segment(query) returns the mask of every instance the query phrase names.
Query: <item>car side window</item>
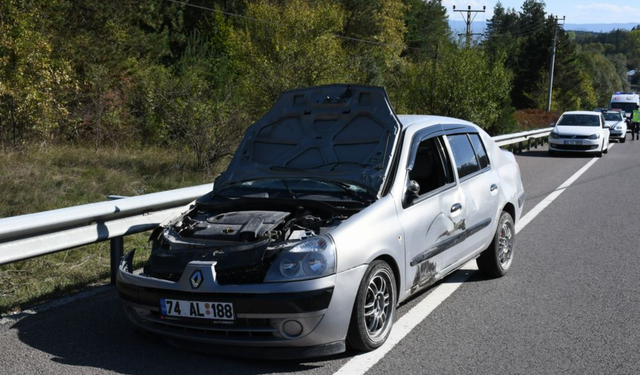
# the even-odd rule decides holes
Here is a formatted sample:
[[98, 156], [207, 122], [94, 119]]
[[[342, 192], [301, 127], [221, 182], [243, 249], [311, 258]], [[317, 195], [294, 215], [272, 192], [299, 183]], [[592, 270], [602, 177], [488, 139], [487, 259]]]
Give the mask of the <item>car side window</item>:
[[447, 154], [444, 150], [442, 139], [439, 137], [425, 139], [419, 143], [413, 162], [413, 166], [409, 173], [409, 179], [418, 183], [420, 188], [418, 195], [426, 194], [450, 183], [454, 182], [450, 164], [448, 160]]
[[466, 133], [465, 134], [451, 135], [447, 137], [451, 146], [452, 151], [459, 177], [461, 179], [481, 169], [479, 163], [471, 143]]
[[490, 163], [484, 146], [479, 134], [469, 134], [469, 138], [470, 138], [474, 149], [477, 156], [480, 164], [480, 168], [483, 169], [487, 167]]

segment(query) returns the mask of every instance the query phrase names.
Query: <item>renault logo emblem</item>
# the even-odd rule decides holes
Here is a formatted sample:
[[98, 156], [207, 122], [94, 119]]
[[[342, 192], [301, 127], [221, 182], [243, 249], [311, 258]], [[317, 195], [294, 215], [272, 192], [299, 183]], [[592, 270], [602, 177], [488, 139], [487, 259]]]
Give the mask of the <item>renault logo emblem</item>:
[[193, 272], [190, 278], [190, 283], [193, 289], [197, 289], [201, 284], [203, 280], [203, 276], [202, 271], [198, 269]]

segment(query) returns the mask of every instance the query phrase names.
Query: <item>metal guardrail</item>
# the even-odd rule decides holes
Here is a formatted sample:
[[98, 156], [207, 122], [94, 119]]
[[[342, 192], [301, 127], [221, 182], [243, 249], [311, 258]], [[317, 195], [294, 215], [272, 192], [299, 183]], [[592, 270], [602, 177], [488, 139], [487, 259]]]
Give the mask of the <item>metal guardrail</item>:
[[203, 185], [115, 200], [72, 207], [0, 219], [0, 264], [4, 264], [48, 254], [106, 240], [111, 240], [111, 260], [112, 282], [118, 261], [122, 254], [123, 236], [129, 235], [151, 230], [183, 206], [212, 190], [213, 183]]
[[553, 128], [551, 127], [530, 131], [497, 136], [492, 138], [499, 147], [509, 146], [509, 150], [512, 152], [522, 152], [525, 144], [527, 150], [531, 150], [532, 143], [536, 149], [541, 144], [543, 144]]
[[[212, 190], [213, 183], [133, 197], [110, 196], [114, 200], [0, 219], [0, 265], [53, 253], [107, 240], [111, 240], [111, 275], [113, 284], [119, 260], [123, 252], [123, 237], [153, 229], [167, 218], [176, 213], [177, 209], [206, 194]], [[508, 146], [512, 152], [522, 151], [525, 143], [528, 150], [534, 142], [535, 148], [550, 133], [552, 127], [538, 130], [492, 137], [500, 147]]]

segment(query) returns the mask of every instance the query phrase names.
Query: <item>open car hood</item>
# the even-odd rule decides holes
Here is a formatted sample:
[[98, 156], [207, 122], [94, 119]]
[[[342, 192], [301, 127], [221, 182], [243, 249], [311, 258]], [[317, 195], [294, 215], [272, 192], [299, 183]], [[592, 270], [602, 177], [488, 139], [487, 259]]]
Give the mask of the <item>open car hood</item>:
[[379, 197], [382, 187], [391, 165], [401, 129], [401, 124], [394, 113], [384, 88], [369, 86], [336, 84], [285, 91], [270, 110], [248, 129], [226, 171], [219, 176], [214, 185], [214, 193], [239, 182], [265, 178], [316, 178], [343, 182], [358, 185]]

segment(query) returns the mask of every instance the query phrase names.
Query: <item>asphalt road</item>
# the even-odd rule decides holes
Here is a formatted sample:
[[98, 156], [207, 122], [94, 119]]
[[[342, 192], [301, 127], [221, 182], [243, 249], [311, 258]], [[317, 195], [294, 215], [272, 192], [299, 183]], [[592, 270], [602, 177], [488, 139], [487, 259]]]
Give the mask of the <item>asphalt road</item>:
[[[517, 234], [514, 266], [505, 278], [487, 280], [474, 271], [457, 271], [441, 284], [452, 283], [470, 273], [469, 278], [392, 349], [380, 356], [366, 374], [640, 374], [640, 290], [638, 238], [640, 234], [640, 140], [616, 145], [582, 175], [555, 200]], [[114, 288], [108, 287], [96, 294], [16, 321], [0, 324], [0, 374], [275, 374], [334, 374], [346, 364], [361, 358], [353, 351], [336, 357], [307, 361], [251, 361], [207, 356], [181, 350], [155, 338], [136, 333], [127, 322]], [[548, 157], [545, 146], [517, 156], [527, 194], [525, 214], [593, 159], [585, 156]], [[435, 286], [397, 309], [399, 319], [431, 295], [440, 286]]]

